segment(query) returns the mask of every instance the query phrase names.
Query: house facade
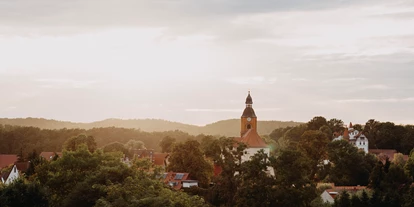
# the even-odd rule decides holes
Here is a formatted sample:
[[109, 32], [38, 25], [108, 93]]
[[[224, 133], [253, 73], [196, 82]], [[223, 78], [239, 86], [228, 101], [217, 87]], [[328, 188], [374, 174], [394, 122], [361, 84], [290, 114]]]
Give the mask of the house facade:
[[19, 178], [19, 172], [16, 165], [13, 165], [12, 169], [1, 174], [1, 181], [2, 183], [7, 185], [8, 184], [12, 183], [14, 181]]
[[363, 133], [361, 130], [361, 132], [353, 128], [352, 123], [351, 124], [350, 122], [349, 127], [345, 127], [344, 131], [342, 135], [334, 134], [334, 138], [333, 141], [340, 140], [346, 140], [351, 144], [358, 148], [358, 149], [363, 151], [366, 153], [370, 152], [369, 151], [369, 142], [367, 138]]

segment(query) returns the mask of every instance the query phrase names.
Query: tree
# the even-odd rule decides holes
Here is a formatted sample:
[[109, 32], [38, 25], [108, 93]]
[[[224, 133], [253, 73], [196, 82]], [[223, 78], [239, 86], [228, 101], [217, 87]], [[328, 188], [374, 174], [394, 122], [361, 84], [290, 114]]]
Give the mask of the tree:
[[219, 140], [215, 138], [212, 136], [208, 136], [200, 135], [202, 136], [200, 145], [201, 149], [206, 157], [213, 158], [211, 159], [215, 160], [219, 159], [219, 156], [221, 156], [221, 149], [220, 145]]
[[97, 199], [105, 195], [105, 193], [99, 188], [93, 187], [97, 185], [104, 185], [108, 183], [117, 183], [121, 182], [127, 177], [132, 175], [132, 169], [121, 163], [119, 158], [108, 154], [104, 154], [102, 151], [98, 150], [93, 153], [90, 152], [84, 144], [75, 151], [64, 151], [62, 157], [52, 162], [46, 162], [36, 168], [36, 174], [40, 183], [48, 189], [48, 195], [51, 206], [93, 206]]
[[303, 133], [299, 142], [299, 146], [300, 148], [309, 159], [312, 169], [310, 176], [310, 179], [314, 179], [315, 173], [317, 172], [318, 166], [318, 165], [323, 164], [323, 160], [327, 160], [327, 151], [326, 151], [329, 140], [327, 136], [323, 132], [316, 130], [308, 130]]
[[190, 177], [199, 181], [200, 186], [205, 187], [209, 185], [211, 177], [213, 174], [213, 168], [212, 164], [207, 161], [204, 157], [202, 152], [200, 148], [200, 144], [194, 140], [187, 140], [186, 142], [177, 144], [174, 147], [169, 159], [170, 162], [167, 168], [168, 171], [181, 172], [188, 172], [190, 175]]
[[272, 177], [267, 175], [266, 170], [270, 166], [269, 157], [262, 150], [257, 153], [248, 161], [242, 163], [239, 173], [240, 173], [239, 180], [240, 184], [235, 195], [236, 206], [256, 207], [265, 206], [272, 206], [273, 201], [274, 197], [273, 193], [275, 185], [275, 181]]
[[130, 140], [125, 144], [125, 148], [129, 150], [129, 151], [133, 150], [146, 149], [144, 142], [136, 140]]
[[319, 130], [322, 126], [327, 125], [327, 121], [324, 117], [320, 116], [317, 116], [313, 118], [307, 123], [307, 129], [310, 130]]
[[103, 152], [107, 153], [110, 152], [121, 152], [125, 155], [129, 157], [130, 157], [130, 154], [128, 150], [125, 146], [125, 145], [119, 142], [113, 142], [108, 144], [103, 147]]
[[176, 139], [169, 136], [167, 136], [163, 138], [159, 144], [159, 145], [161, 148], [163, 153], [169, 153], [171, 152], [176, 141]]
[[240, 185], [240, 181], [241, 161], [243, 155], [246, 148], [246, 145], [242, 143], [236, 143], [235, 139], [229, 138], [225, 138], [223, 137], [218, 140], [221, 152], [218, 154], [220, 154], [215, 161], [215, 165], [221, 169], [221, 173], [217, 176], [212, 178], [215, 184], [213, 187], [208, 189], [208, 193], [205, 197], [210, 203], [216, 206], [235, 206], [237, 201], [236, 196], [237, 190]]
[[393, 162], [394, 164], [399, 165], [402, 167], [404, 167], [406, 162], [404, 159], [404, 155], [401, 153], [395, 153], [394, 155]]
[[284, 134], [289, 130], [293, 128], [294, 127], [285, 127], [283, 128], [278, 128], [272, 131], [269, 135], [269, 137], [275, 141], [277, 141], [283, 137], [284, 137]]
[[325, 125], [323, 126], [318, 130], [324, 133], [327, 137], [327, 139], [328, 137], [330, 141], [331, 140], [333, 136], [333, 132], [330, 128], [329, 126]]
[[284, 139], [289, 142], [291, 146], [295, 146], [300, 139], [300, 138], [305, 131], [307, 130], [307, 126], [303, 124], [292, 128], [286, 131], [286, 133], [284, 135]]
[[88, 149], [90, 152], [94, 152], [97, 148], [97, 144], [94, 138], [94, 137], [82, 134], [77, 136], [69, 138], [64, 144], [64, 149], [71, 151], [76, 151], [80, 145], [86, 145]]
[[308, 175], [312, 172], [312, 166], [310, 165], [309, 158], [302, 153], [301, 151], [288, 149], [282, 152], [279, 157], [272, 161], [272, 166], [275, 171], [276, 186], [275, 184], [272, 197], [274, 198], [270, 206], [287, 206], [285, 207], [294, 206], [308, 206], [309, 203], [316, 198], [316, 187], [312, 180], [310, 180]]
[[363, 128], [361, 124], [354, 124], [353, 127], [354, 129], [360, 131], [360, 132], [363, 131]]
[[0, 203], [2, 206], [9, 207], [34, 206], [32, 207], [45, 207], [49, 206], [49, 205], [45, 189], [36, 181], [30, 182], [21, 178], [6, 186], [2, 189], [0, 185]]
[[351, 201], [350, 196], [347, 192], [347, 190], [346, 192], [345, 190], [341, 192], [339, 196], [339, 199], [336, 199], [335, 202], [335, 206], [338, 207], [351, 207]]
[[327, 124], [332, 131], [333, 132], [341, 132], [344, 128], [344, 122], [342, 120], [333, 118], [334, 119], [330, 119], [327, 123]]
[[414, 179], [414, 148], [410, 153], [409, 158], [406, 163], [404, 167], [404, 168], [406, 172], [411, 178], [412, 179]]
[[370, 148], [378, 148], [377, 145], [378, 136], [377, 134], [380, 123], [374, 119], [371, 119], [367, 121], [364, 128], [364, 136], [365, 134], [370, 142]]
[[374, 167], [377, 160], [372, 154], [366, 154], [362, 151], [358, 151], [358, 149], [345, 140], [340, 140], [328, 143], [328, 157], [330, 161], [331, 167], [329, 174], [330, 181], [338, 185], [367, 185], [370, 173]]

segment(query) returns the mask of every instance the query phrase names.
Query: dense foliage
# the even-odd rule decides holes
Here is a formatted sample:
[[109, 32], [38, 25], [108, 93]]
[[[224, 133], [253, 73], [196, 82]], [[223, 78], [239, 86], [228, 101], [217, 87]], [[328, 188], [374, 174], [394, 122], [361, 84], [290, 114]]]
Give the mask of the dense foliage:
[[[98, 148], [113, 142], [118, 142], [125, 144], [131, 140], [141, 141], [147, 149], [154, 149], [157, 151], [161, 151], [159, 143], [164, 137], [168, 136], [176, 139], [179, 141], [183, 141], [195, 137], [183, 132], [179, 131], [153, 132], [150, 133], [135, 129], [117, 128], [113, 127], [103, 128], [95, 128], [87, 130], [81, 129], [67, 129], [51, 130], [32, 127], [24, 127], [5, 125], [7, 126], [0, 125], [0, 150], [0, 154], [19, 154], [22, 149], [25, 157], [34, 150], [38, 152], [47, 151], [58, 152], [62, 151], [65, 142], [68, 138], [75, 137], [81, 134], [94, 137]], [[75, 146], [76, 140], [72, 140], [72, 144]]]
[[159, 171], [150, 171], [143, 165], [135, 165], [129, 167], [120, 161], [121, 154], [107, 153], [103, 153], [100, 149], [92, 153], [88, 150], [87, 145], [81, 145], [74, 151], [67, 150], [63, 152], [63, 156], [54, 161], [48, 162], [44, 162], [35, 168], [36, 173], [30, 176], [28, 180], [24, 179], [17, 180], [13, 184], [5, 186], [0, 186], [0, 200], [1, 206], [9, 207], [20, 206], [37, 206], [41, 207], [46, 206], [74, 206], [87, 207], [94, 206], [98, 207], [103, 206], [115, 206], [119, 207], [140, 206], [181, 206], [185, 207], [200, 206], [207, 206], [204, 200], [196, 196], [190, 196], [182, 192], [172, 190], [158, 179]]
[[[32, 127], [0, 126], [0, 152], [6, 153], [25, 154], [25, 158], [32, 162], [25, 178], [6, 186], [0, 186], [0, 202], [5, 206], [179, 206], [305, 206], [332, 206], [319, 197], [325, 188], [317, 188], [316, 184], [322, 182], [348, 186], [368, 186], [367, 190], [355, 193], [343, 191], [336, 197], [334, 206], [397, 206], [414, 206], [414, 191], [411, 186], [414, 178], [414, 145], [413, 126], [400, 126], [388, 122], [382, 123], [371, 119], [364, 125], [354, 125], [355, 128], [365, 133], [370, 143], [370, 148], [395, 148], [401, 154], [395, 154], [393, 162], [377, 158], [373, 155], [364, 153], [346, 141], [332, 141], [332, 133], [342, 133], [345, 124], [339, 119], [327, 119], [323, 117], [315, 117], [306, 124], [275, 129], [270, 135], [262, 137], [271, 148], [270, 156], [261, 150], [248, 161], [241, 162], [247, 146], [236, 142], [231, 138], [200, 135], [194, 136], [178, 131], [148, 133], [133, 129], [111, 128], [44, 130]], [[173, 190], [160, 181], [160, 170], [145, 160], [138, 160], [130, 167], [119, 161], [123, 154], [128, 156], [131, 150], [150, 148], [170, 153], [167, 171], [189, 172], [191, 178], [199, 181], [200, 186], [180, 191]], [[38, 158], [36, 151], [59, 151], [64, 149], [63, 156], [50, 162]], [[213, 165], [221, 172], [213, 177]], [[30, 195], [32, 199], [23, 198], [18, 200], [19, 195]], [[410, 153], [409, 160], [405, 160], [403, 154]]]

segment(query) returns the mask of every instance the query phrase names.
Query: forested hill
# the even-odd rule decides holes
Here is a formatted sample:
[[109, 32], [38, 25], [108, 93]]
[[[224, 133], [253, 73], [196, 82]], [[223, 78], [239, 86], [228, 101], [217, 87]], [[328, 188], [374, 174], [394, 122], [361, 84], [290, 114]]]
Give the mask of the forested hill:
[[[204, 134], [208, 135], [239, 136], [240, 126], [240, 119], [233, 119], [220, 121], [204, 126], [199, 126], [157, 119], [132, 119], [128, 120], [116, 119], [106, 119], [106, 120], [89, 123], [80, 123], [61, 121], [38, 118], [15, 118], [17, 119], [0, 118], [0, 124], [4, 125], [27, 126], [37, 127], [43, 129], [61, 129], [65, 128], [70, 129], [76, 128], [85, 129], [89, 129], [103, 127], [109, 127], [132, 128], [138, 129], [149, 132], [179, 130], [193, 135]], [[274, 129], [283, 127], [299, 125], [301, 123], [291, 121], [287, 122], [277, 121], [259, 121], [258, 126], [259, 135], [269, 135]]]

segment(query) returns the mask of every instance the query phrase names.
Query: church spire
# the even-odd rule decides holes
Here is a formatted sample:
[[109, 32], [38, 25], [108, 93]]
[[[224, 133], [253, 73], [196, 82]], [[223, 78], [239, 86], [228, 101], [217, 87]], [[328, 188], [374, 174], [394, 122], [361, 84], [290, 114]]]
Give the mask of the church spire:
[[252, 98], [250, 94], [250, 89], [248, 92], [248, 96], [247, 96], [245, 104], [246, 104], [246, 107], [251, 107], [251, 106], [253, 103]]

